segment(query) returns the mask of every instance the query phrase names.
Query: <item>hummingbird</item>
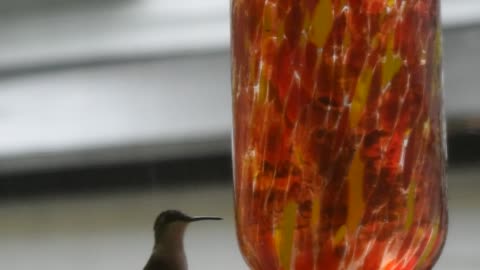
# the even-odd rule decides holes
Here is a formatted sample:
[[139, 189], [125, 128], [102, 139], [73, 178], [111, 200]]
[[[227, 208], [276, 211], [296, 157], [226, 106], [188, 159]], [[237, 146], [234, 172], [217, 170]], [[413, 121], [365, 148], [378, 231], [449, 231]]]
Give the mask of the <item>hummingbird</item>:
[[154, 223], [154, 246], [150, 257], [143, 270], [187, 270], [188, 268], [183, 242], [184, 235], [187, 225], [193, 222], [205, 220], [223, 220], [219, 217], [204, 216], [196, 217], [191, 217], [177, 210], [168, 210], [159, 214]]

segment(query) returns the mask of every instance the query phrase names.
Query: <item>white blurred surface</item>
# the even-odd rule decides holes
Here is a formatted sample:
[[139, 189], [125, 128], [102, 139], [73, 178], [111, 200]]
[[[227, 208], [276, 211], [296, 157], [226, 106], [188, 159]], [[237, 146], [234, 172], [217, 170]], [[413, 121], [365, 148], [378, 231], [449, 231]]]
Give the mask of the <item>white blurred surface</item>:
[[42, 7], [34, 4], [29, 10], [28, 5], [8, 13], [8, 9], [0, 10], [0, 35], [2, 39], [0, 46], [0, 67], [0, 71], [112, 59], [146, 56], [153, 54], [161, 55], [182, 54], [193, 51], [209, 51], [227, 47], [229, 38], [228, 25], [229, 12], [228, 14], [229, 1], [219, 0], [198, 1], [194, 0], [141, 0], [137, 1], [122, 0], [118, 1], [88, 1], [84, 4], [80, 1], [68, 1], [64, 3], [56, 3]]
[[476, 0], [442, 0], [442, 19], [443, 25], [447, 28], [457, 27], [462, 26], [476, 24], [480, 23], [480, 3]]
[[168, 58], [163, 60], [111, 67], [76, 69], [0, 81], [0, 163], [0, 171], [10, 171], [20, 169], [68, 166], [78, 164], [92, 164], [110, 161], [181, 157], [187, 153], [202, 154], [228, 150], [229, 129], [231, 120], [230, 106], [229, 73], [227, 56], [223, 53], [184, 57]]
[[[236, 244], [231, 187], [228, 182], [224, 185], [191, 185], [181, 189], [171, 189], [139, 191], [123, 191], [93, 195], [10, 201], [0, 202], [0, 265], [2, 269], [18, 270], [22, 269], [69, 270], [141, 269], [145, 264], [151, 249], [153, 238], [152, 231], [153, 221], [158, 212], [166, 209], [175, 208], [183, 210], [194, 215], [221, 215], [225, 221], [191, 224], [186, 235], [186, 248], [191, 270], [234, 270], [247, 269]], [[452, 184], [449, 195], [450, 217], [450, 229], [447, 244], [436, 270], [476, 270], [480, 268], [480, 253], [477, 247], [480, 242], [480, 216], [478, 212], [480, 183], [477, 182], [479, 169], [451, 169], [449, 178]]]

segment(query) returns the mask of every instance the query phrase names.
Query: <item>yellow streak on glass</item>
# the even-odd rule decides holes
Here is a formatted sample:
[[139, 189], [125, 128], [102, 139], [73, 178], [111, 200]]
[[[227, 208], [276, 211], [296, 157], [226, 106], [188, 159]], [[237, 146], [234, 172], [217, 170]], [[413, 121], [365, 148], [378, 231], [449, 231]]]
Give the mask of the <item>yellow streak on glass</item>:
[[311, 23], [310, 34], [309, 32], [310, 39], [318, 48], [322, 48], [324, 45], [331, 31], [333, 24], [333, 9], [332, 5], [331, 0], [320, 0], [316, 7], [314, 11], [313, 16]]
[[[252, 75], [248, 76], [249, 82], [248, 84], [250, 85], [254, 85], [258, 82], [259, 78], [260, 66], [256, 60], [255, 57], [249, 57], [248, 66], [249, 74], [251, 74]], [[250, 45], [246, 45], [244, 46], [248, 46]]]
[[405, 230], [409, 230], [413, 224], [415, 211], [415, 207], [416, 191], [417, 183], [413, 180], [410, 184], [409, 186], [407, 198], [407, 216], [405, 226]]
[[263, 16], [263, 21], [262, 28], [263, 32], [269, 36], [273, 36], [277, 38], [278, 39], [282, 39], [284, 35], [285, 28], [285, 24], [278, 15], [277, 5], [274, 4], [270, 2], [265, 5]]
[[389, 7], [393, 7], [394, 6], [396, 1], [394, 0], [387, 0], [387, 6]]
[[356, 87], [355, 94], [352, 101], [350, 116], [351, 127], [355, 128], [358, 124], [363, 110], [366, 105], [368, 96], [370, 89], [372, 81], [373, 75], [373, 70], [370, 68], [364, 68], [361, 73], [358, 80]]
[[346, 225], [343, 225], [336, 233], [333, 240], [333, 245], [336, 246], [340, 244], [344, 239], [346, 235], [348, 230]]
[[439, 231], [440, 224], [440, 220], [438, 219], [434, 222], [434, 226], [428, 243], [425, 249], [418, 262], [418, 266], [417, 269], [423, 269], [423, 267], [427, 260], [432, 254], [433, 249], [437, 240]]
[[350, 47], [351, 43], [351, 34], [348, 30], [348, 28], [347, 28], [344, 35], [343, 43], [342, 45], [344, 49], [346, 49]]
[[442, 45], [442, 33], [441, 29], [439, 29], [436, 34], [435, 43], [435, 60], [438, 65], [442, 62], [442, 56], [443, 52]]
[[305, 10], [304, 19], [302, 28], [303, 30], [307, 30], [308, 31], [310, 29], [311, 25], [311, 19], [312, 15], [310, 10]]
[[400, 69], [402, 65], [402, 59], [397, 55], [395, 55], [393, 50], [394, 48], [394, 38], [393, 33], [388, 39], [387, 43], [387, 47], [385, 55], [385, 59], [383, 64], [382, 75], [382, 88], [386, 87], [388, 83], [390, 83], [394, 77], [398, 72]]
[[[436, 34], [435, 42], [435, 46], [434, 59], [433, 67], [437, 68], [441, 68], [442, 60], [442, 34], [441, 30], [438, 30]], [[441, 71], [437, 70], [433, 72], [435, 74], [433, 79], [432, 92], [432, 96], [437, 95], [439, 90], [440, 92], [442, 89], [442, 84]]]
[[281, 220], [279, 227], [275, 231], [275, 240], [277, 247], [277, 251], [279, 255], [280, 262], [282, 269], [286, 270], [290, 270], [291, 261], [293, 246], [294, 235], [296, 224], [296, 216], [298, 205], [293, 202], [289, 202], [285, 208]]
[[380, 44], [380, 40], [381, 36], [382, 35], [378, 34], [374, 36], [371, 40], [370, 47], [372, 51], [377, 49], [378, 48]]
[[259, 88], [257, 101], [261, 104], [263, 104], [266, 102], [267, 98], [269, 85], [269, 81], [263, 71], [262, 74], [260, 76]]
[[428, 120], [424, 122], [423, 128], [423, 132], [422, 134], [425, 140], [428, 140], [430, 137], [431, 129], [431, 125], [429, 121], [430, 120]]
[[311, 223], [312, 229], [316, 229], [320, 223], [320, 218], [321, 218], [320, 214], [321, 208], [321, 203], [320, 198], [314, 198], [312, 202], [312, 210]]
[[365, 206], [363, 190], [364, 165], [360, 157], [359, 151], [357, 151], [352, 162], [349, 173], [348, 178], [348, 206], [347, 227], [349, 232], [354, 232], [360, 224], [365, 210]]
[[262, 28], [263, 26], [263, 32], [269, 32], [273, 31], [274, 26], [276, 22], [275, 21], [275, 11], [276, 13], [275, 6], [272, 4], [267, 2], [267, 3], [265, 6], [263, 16], [263, 23]]
[[305, 165], [305, 160], [302, 152], [297, 145], [293, 145], [293, 163], [297, 165], [301, 168], [303, 168], [304, 163]]

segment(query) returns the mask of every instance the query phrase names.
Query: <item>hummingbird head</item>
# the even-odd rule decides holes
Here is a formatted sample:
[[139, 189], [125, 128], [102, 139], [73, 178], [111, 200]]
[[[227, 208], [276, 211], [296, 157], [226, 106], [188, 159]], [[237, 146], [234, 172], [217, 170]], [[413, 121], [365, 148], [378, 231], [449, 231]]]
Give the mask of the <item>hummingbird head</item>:
[[159, 214], [154, 223], [155, 241], [157, 243], [164, 242], [168, 242], [181, 243], [183, 240], [183, 235], [186, 228], [189, 223], [197, 221], [206, 220], [222, 220], [218, 217], [191, 217], [177, 210], [168, 210]]
[[179, 224], [187, 224], [191, 222], [199, 221], [204, 220], [220, 220], [223, 218], [217, 217], [204, 216], [198, 217], [191, 217], [177, 210], [168, 210], [159, 214], [154, 224], [154, 231], [161, 231], [170, 225], [178, 223]]
[[191, 218], [191, 217], [188, 216], [179, 211], [175, 210], [168, 210], [159, 214], [155, 221], [154, 226], [154, 230], [155, 232], [159, 232], [163, 230], [170, 225], [174, 223], [182, 223], [186, 224], [190, 222]]

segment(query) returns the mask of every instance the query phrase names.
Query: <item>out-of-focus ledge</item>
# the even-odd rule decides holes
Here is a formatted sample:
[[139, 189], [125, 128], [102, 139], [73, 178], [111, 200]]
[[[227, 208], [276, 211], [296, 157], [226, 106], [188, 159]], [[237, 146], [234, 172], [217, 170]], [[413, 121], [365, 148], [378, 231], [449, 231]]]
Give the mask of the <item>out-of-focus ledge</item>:
[[442, 22], [444, 29], [451, 29], [461, 27], [476, 25], [480, 25], [480, 2], [476, 0], [442, 0]]
[[79, 147], [75, 149], [56, 150], [41, 152], [33, 152], [14, 155], [8, 157], [0, 156], [0, 178], [4, 175], [13, 175], [17, 173], [26, 173], [36, 171], [44, 171], [57, 170], [60, 168], [68, 168], [68, 169], [89, 167], [110, 166], [113, 164], [133, 164], [145, 162], [173, 160], [182, 160], [196, 158], [202, 159], [215, 153], [227, 154], [230, 153], [229, 144], [230, 146], [229, 134], [218, 133], [202, 139], [197, 138], [185, 139], [181, 141], [173, 139], [169, 141], [164, 139], [139, 141], [138, 143], [110, 145], [105, 144], [101, 144], [96, 147]]

